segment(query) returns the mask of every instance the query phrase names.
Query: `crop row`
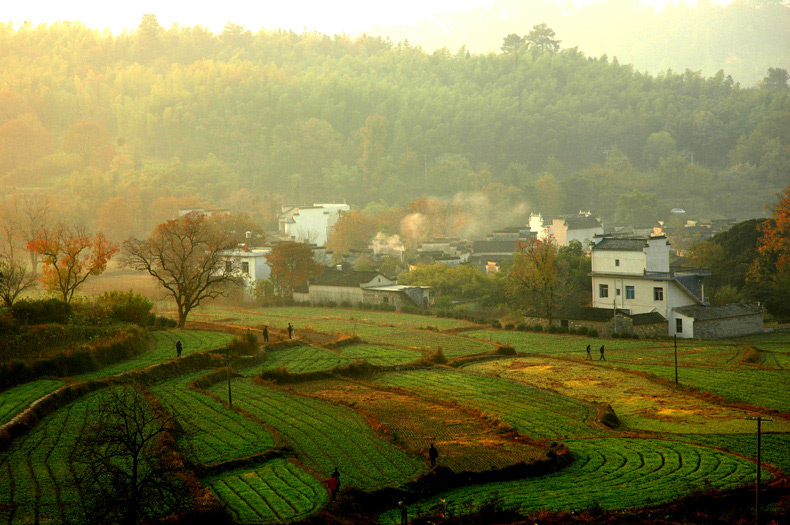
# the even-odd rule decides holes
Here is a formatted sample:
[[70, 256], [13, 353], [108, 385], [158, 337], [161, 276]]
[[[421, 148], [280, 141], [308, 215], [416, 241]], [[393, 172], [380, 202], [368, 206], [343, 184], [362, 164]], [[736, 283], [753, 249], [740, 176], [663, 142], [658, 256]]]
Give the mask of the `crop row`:
[[88, 395], [44, 418], [30, 433], [15, 440], [10, 448], [0, 456], [0, 521], [7, 523], [72, 523], [81, 520], [83, 499], [74, 475], [70, 459], [75, 444], [81, 435], [105, 392], [99, 391]]
[[245, 374], [258, 374], [264, 371], [270, 371], [282, 367], [286, 368], [290, 373], [305, 373], [328, 370], [350, 364], [353, 360], [334, 351], [312, 346], [294, 346], [267, 353], [266, 361], [262, 364], [245, 369]]
[[[246, 379], [233, 382], [234, 404], [273, 428], [293, 447], [302, 463], [320, 475], [328, 477], [334, 467], [340, 467], [346, 485], [366, 490], [399, 484], [409, 480], [425, 470], [424, 464], [376, 436], [361, 417], [350, 409], [309, 398], [286, 393], [275, 388], [257, 385]], [[220, 385], [216, 385], [213, 390], [219, 393]]]
[[[738, 434], [678, 434], [677, 438], [693, 443], [722, 448], [751, 458], [756, 460], [757, 454], [757, 446], [756, 425], [755, 421], [748, 421], [754, 432]], [[790, 475], [790, 433], [778, 433], [772, 432], [773, 428], [772, 422], [765, 421], [762, 428], [761, 441], [761, 461], [775, 466]]]
[[175, 415], [185, 433], [178, 438], [178, 448], [192, 461], [199, 464], [210, 464], [232, 460], [265, 451], [275, 445], [275, 440], [261, 425], [251, 421], [243, 416], [229, 410], [207, 395], [191, 390], [187, 386], [189, 382], [206, 373], [203, 371], [183, 376], [157, 384], [151, 389], [166, 409]]
[[[748, 461], [724, 452], [684, 443], [644, 439], [615, 439], [574, 440], [566, 442], [573, 452], [575, 460], [571, 465], [553, 474], [520, 480], [462, 487], [441, 494], [435, 499], [421, 501], [411, 506], [411, 511], [416, 514], [429, 512], [439, 498], [446, 501], [449, 511], [457, 515], [472, 512], [494, 498], [505, 508], [517, 510], [523, 514], [543, 509], [554, 511], [565, 510], [579, 510], [596, 506], [613, 510], [661, 504], [705, 488], [728, 489], [754, 482], [756, 466]], [[385, 524], [398, 523], [398, 511], [391, 511], [381, 516], [380, 521]]]
[[52, 392], [65, 384], [63, 381], [42, 379], [37, 380], [14, 387], [4, 391], [0, 392], [0, 425], [7, 423], [26, 408], [32, 403], [42, 397]]
[[157, 331], [152, 333], [155, 340], [155, 347], [139, 356], [96, 371], [75, 376], [74, 379], [82, 381], [94, 380], [130, 371], [144, 368], [151, 365], [168, 361], [176, 358], [176, 341], [182, 341], [183, 351], [182, 356], [213, 349], [224, 347], [234, 338], [231, 334], [216, 332], [181, 330], [174, 331]]
[[359, 344], [355, 345], [345, 346], [337, 349], [342, 355], [351, 359], [365, 361], [374, 365], [383, 366], [387, 366], [400, 365], [413, 362], [424, 357], [420, 351], [412, 350], [393, 346], [379, 345]]
[[203, 480], [226, 506], [231, 516], [236, 522], [248, 524], [279, 523], [286, 523], [309, 517], [327, 502], [327, 493], [317, 480], [295, 465], [283, 459], [275, 459], [253, 469], [238, 469], [207, 478]]
[[599, 435], [588, 423], [595, 416], [592, 407], [574, 399], [520, 383], [467, 372], [443, 368], [428, 369], [386, 374], [376, 381], [382, 384], [404, 388], [421, 396], [457, 402], [469, 408], [477, 409], [512, 426], [522, 433], [537, 439], [545, 438], [552, 439], [568, 437]]

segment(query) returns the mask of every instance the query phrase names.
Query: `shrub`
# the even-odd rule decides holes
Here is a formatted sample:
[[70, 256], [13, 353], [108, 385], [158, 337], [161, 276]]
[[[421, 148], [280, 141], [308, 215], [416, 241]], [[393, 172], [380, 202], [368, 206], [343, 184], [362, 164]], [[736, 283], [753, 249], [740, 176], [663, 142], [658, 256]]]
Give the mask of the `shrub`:
[[108, 309], [111, 316], [116, 321], [132, 323], [142, 326], [148, 326], [154, 323], [155, 317], [151, 312], [154, 304], [144, 296], [139, 294], [134, 294], [131, 290], [127, 293], [117, 291], [107, 292], [99, 296], [96, 300], [96, 305]]
[[559, 326], [561, 327], [557, 327], [557, 333], [564, 334], [570, 333], [569, 332], [569, 328], [565, 326]]
[[531, 327], [532, 330], [536, 332], [544, 332], [543, 327], [541, 324], [537, 324], [537, 323]]
[[599, 335], [598, 331], [595, 329], [589, 329], [587, 333], [588, 336], [593, 338], [597, 338]]
[[557, 326], [553, 325], [549, 325], [547, 330], [548, 332], [553, 334], [557, 333], [559, 329]]
[[524, 323], [520, 323], [516, 326], [516, 330], [521, 331], [526, 331], [530, 328]]
[[509, 330], [513, 330], [515, 327], [516, 326], [512, 323], [507, 323], [504, 325], [504, 329]]
[[259, 347], [259, 343], [256, 335], [252, 333], [248, 330], [244, 335], [238, 338], [234, 338], [227, 346], [230, 354], [237, 355], [249, 355], [257, 353]]
[[616, 332], [611, 334], [611, 337], [616, 339], [620, 338], [620, 334]]
[[500, 322], [498, 321], [493, 321], [491, 324], [492, 327], [495, 328], [502, 328], [502, 326]]
[[445, 356], [441, 347], [439, 347], [430, 357], [428, 360], [436, 364], [443, 364], [447, 363], [447, 359]]
[[588, 329], [586, 326], [581, 326], [576, 329], [576, 333], [579, 335], [584, 335], [588, 334], [589, 330]]
[[56, 323], [65, 324], [69, 319], [71, 312], [71, 306], [67, 303], [58, 299], [53, 298], [44, 300], [26, 300], [18, 301], [12, 306], [11, 311], [12, 315], [19, 323], [26, 324], [37, 324]]
[[155, 316], [153, 323], [153, 328], [158, 329], [168, 328], [172, 328], [177, 327], [177, 320], [161, 316]]
[[516, 352], [515, 348], [509, 345], [502, 345], [497, 348], [496, 353], [500, 355], [514, 355], [517, 353]]
[[349, 308], [352, 306], [350, 301], [342, 301], [340, 304], [340, 306], [345, 308]]

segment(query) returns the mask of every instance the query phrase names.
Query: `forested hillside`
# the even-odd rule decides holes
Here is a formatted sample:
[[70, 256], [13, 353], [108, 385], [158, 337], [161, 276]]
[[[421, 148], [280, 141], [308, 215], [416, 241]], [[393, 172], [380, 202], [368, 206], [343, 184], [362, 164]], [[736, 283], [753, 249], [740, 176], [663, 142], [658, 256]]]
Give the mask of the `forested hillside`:
[[621, 194], [646, 209], [641, 218], [650, 219], [677, 205], [700, 215], [757, 216], [787, 182], [790, 171], [790, 99], [784, 70], [775, 70], [760, 88], [741, 89], [723, 71], [707, 79], [697, 73], [646, 75], [612, 59], [587, 57], [581, 50], [541, 51], [524, 47], [500, 54], [435, 53], [377, 38], [351, 38], [287, 32], [250, 32], [230, 23], [221, 35], [196, 27], [163, 28], [148, 14], [136, 32], [113, 35], [72, 23], [20, 28], [0, 24], [0, 184], [5, 194], [35, 188], [54, 193], [78, 218], [118, 234], [140, 234], [176, 206], [198, 202], [247, 212], [261, 220], [271, 220], [276, 203], [345, 200], [359, 207], [373, 202], [400, 203], [425, 195], [449, 199], [462, 192], [489, 196], [493, 202], [522, 202], [543, 214], [588, 209], [614, 220]]

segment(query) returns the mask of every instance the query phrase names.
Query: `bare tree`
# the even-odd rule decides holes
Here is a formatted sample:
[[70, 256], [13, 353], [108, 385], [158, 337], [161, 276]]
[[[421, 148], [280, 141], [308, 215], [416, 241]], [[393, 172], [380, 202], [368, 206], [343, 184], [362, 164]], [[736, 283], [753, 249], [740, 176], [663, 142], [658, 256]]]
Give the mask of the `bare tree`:
[[235, 267], [227, 256], [227, 251], [235, 247], [235, 241], [215, 226], [210, 217], [196, 213], [191, 213], [159, 225], [147, 240], [132, 238], [123, 244], [122, 265], [141, 271], [148, 271], [175, 300], [178, 311], [178, 326], [183, 327], [190, 311], [204, 300], [224, 295], [225, 291], [219, 285], [223, 283], [235, 283]]
[[0, 256], [0, 297], [8, 308], [12, 307], [17, 297], [24, 291], [33, 287], [37, 284], [37, 280], [32, 274], [28, 273], [25, 263], [9, 257]]
[[189, 504], [188, 489], [181, 475], [183, 466], [174, 451], [165, 444], [173, 430], [173, 417], [159, 414], [153, 410], [139, 386], [127, 385], [102, 393], [103, 399], [92, 416], [92, 424], [83, 431], [76, 445], [72, 458], [77, 482], [83, 494], [87, 521], [93, 523], [119, 523], [131, 525], [182, 510]]
[[[8, 242], [11, 247], [25, 246], [37, 237], [39, 231], [44, 228], [52, 218], [53, 208], [51, 196], [43, 194], [24, 194], [13, 196], [4, 203], [0, 215], [3, 219], [3, 233], [5, 237], [4, 241]], [[29, 251], [31, 274], [35, 280], [38, 270], [38, 252]]]

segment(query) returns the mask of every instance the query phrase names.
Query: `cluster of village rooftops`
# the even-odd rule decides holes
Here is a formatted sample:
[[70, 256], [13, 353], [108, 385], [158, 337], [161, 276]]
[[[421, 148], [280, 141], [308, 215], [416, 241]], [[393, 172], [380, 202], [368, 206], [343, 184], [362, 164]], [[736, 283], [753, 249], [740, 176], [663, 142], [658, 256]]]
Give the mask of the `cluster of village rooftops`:
[[[530, 238], [551, 239], [559, 246], [567, 246], [577, 240], [591, 258], [591, 306], [565, 309], [557, 314], [558, 323], [569, 328], [588, 327], [606, 335], [626, 331], [645, 336], [667, 336], [707, 338], [733, 337], [763, 332], [763, 313], [760, 306], [742, 303], [710, 307], [705, 294], [705, 277], [710, 275], [709, 269], [670, 265], [670, 254], [681, 255], [689, 242], [707, 238], [730, 227], [734, 221], [674, 221], [672, 228], [662, 223], [605, 229], [600, 220], [589, 212], [552, 217], [531, 214], [528, 224], [492, 231], [480, 240], [449, 238], [424, 240], [407, 262], [411, 268], [419, 264], [474, 265], [487, 274], [497, 272], [504, 260], [512, 258], [519, 242]], [[332, 228], [350, 207], [346, 204], [315, 204], [311, 206], [283, 206], [277, 232], [267, 232], [267, 246], [253, 247], [253, 240], [226, 254], [249, 290], [257, 280], [270, 279], [270, 269], [265, 259], [273, 243], [289, 241], [301, 242], [311, 246], [316, 261], [327, 266], [327, 270], [294, 293], [295, 301], [314, 304], [389, 304], [398, 309], [406, 306], [428, 308], [434, 303], [431, 287], [399, 285], [396, 280], [376, 271], [354, 271], [349, 264], [332, 264], [333, 254], [325, 249]], [[397, 237], [380, 236], [372, 241], [366, 253], [374, 261], [393, 256], [405, 261], [406, 249]], [[181, 212], [223, 213], [227, 210], [181, 210]], [[674, 215], [682, 217], [683, 210], [673, 210]], [[679, 241], [671, 245], [668, 234]], [[538, 323], [546, 320], [527, 319]]]

